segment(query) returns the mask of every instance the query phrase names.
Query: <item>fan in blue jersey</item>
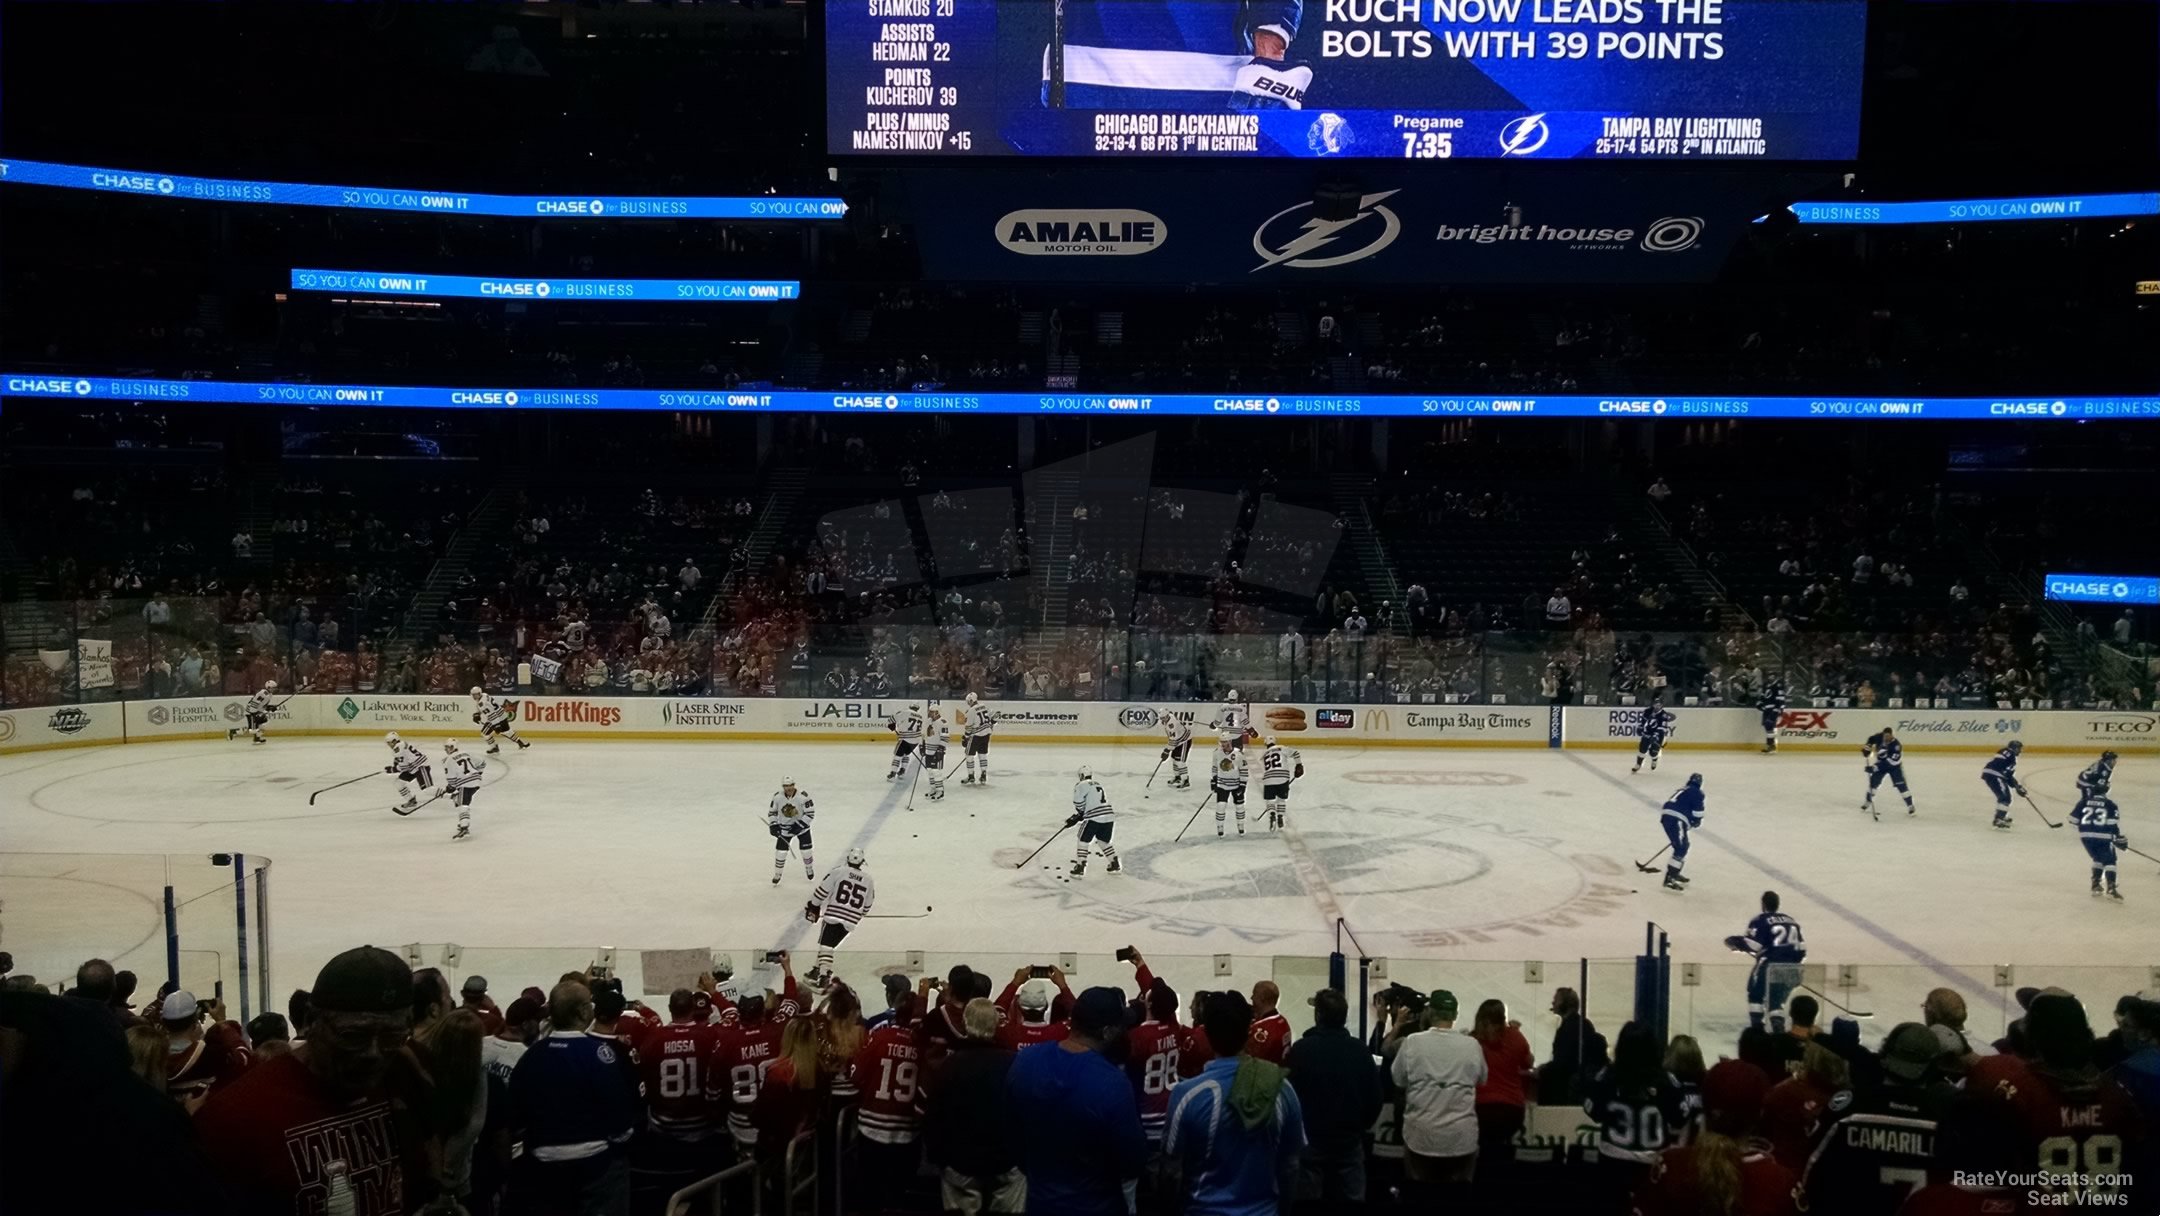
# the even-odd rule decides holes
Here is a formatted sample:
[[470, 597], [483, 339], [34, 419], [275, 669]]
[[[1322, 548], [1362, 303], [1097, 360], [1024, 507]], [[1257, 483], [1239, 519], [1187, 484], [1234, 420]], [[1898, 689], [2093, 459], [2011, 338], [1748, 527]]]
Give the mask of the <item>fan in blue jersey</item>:
[[1638, 751], [1631, 773], [1642, 772], [1643, 761], [1648, 758], [1650, 770], [1655, 771], [1666, 740], [1672, 733], [1675, 716], [1663, 708], [1660, 700], [1654, 697], [1641, 713], [1638, 730]]
[[2107, 794], [2111, 785], [2112, 775], [2119, 756], [2114, 750], [2104, 751], [2097, 762], [2083, 770], [2076, 779], [2077, 789], [2081, 799], [2096, 794]]
[[1065, 0], [1062, 93], [1057, 90], [1051, 46], [1045, 46], [1042, 97], [1044, 106], [1102, 110], [1201, 111], [1231, 109], [1301, 109], [1313, 75], [1310, 66], [1287, 62], [1302, 22], [1304, 0], [1086, 0]]
[[1763, 689], [1758, 702], [1761, 713], [1761, 727], [1765, 737], [1763, 753], [1768, 754], [1777, 752], [1777, 729], [1787, 704], [1787, 689], [1781, 676], [1772, 675]]
[[1984, 764], [1981, 778], [1994, 796], [1996, 805], [1993, 826], [1998, 829], [2009, 829], [2013, 822], [2009, 813], [2013, 791], [2022, 796], [2028, 792], [2015, 775], [2015, 767], [2023, 746], [2021, 741], [2012, 740]]
[[1691, 847], [1690, 832], [1702, 825], [1704, 814], [1703, 776], [1699, 773], [1690, 774], [1687, 783], [1663, 804], [1661, 820], [1671, 846], [1671, 859], [1667, 867], [1663, 885], [1668, 889], [1683, 891], [1689, 880], [1681, 874]]
[[1902, 766], [1902, 744], [1890, 726], [1869, 737], [1863, 745], [1863, 755], [1869, 780], [1867, 793], [1863, 805], [1879, 821], [1880, 815], [1874, 804], [1877, 788], [1886, 779], [1890, 780], [1904, 800], [1909, 815], [1917, 813]]
[[2122, 897], [2117, 886], [2117, 852], [2128, 848], [2128, 842], [2120, 833], [2120, 813], [2118, 805], [2102, 794], [2092, 794], [2083, 799], [2070, 815], [2070, 822], [2076, 827], [2080, 841], [2091, 861], [2091, 896], [2121, 901]]
[[1765, 891], [1761, 898], [1761, 913], [1750, 921], [1746, 935], [1725, 938], [1728, 949], [1753, 955], [1755, 960], [1746, 984], [1751, 1025], [1762, 1026], [1767, 1012], [1781, 1009], [1791, 990], [1799, 984], [1800, 965], [1807, 953], [1801, 928], [1794, 918], [1780, 911], [1780, 898], [1775, 891]]

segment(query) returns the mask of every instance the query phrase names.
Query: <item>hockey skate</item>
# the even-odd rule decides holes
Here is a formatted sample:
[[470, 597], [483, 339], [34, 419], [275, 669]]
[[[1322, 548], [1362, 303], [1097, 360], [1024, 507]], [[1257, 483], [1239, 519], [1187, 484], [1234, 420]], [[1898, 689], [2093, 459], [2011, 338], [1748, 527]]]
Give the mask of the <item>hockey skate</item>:
[[1654, 772], [1657, 769], [1659, 757], [1654, 755], [1651, 759], [1649, 765], [1650, 770]]
[[232, 741], [236, 739], [238, 734], [238, 728], [229, 728], [227, 734], [227, 741]]
[[931, 787], [927, 794], [928, 801], [937, 801], [942, 800], [945, 796], [945, 791], [942, 784], [936, 784]]
[[531, 745], [529, 742], [521, 739], [515, 740], [517, 747], [521, 750], [528, 749]]
[[1880, 814], [1873, 801], [1871, 796], [1863, 802], [1862, 809], [1872, 815], [1875, 821], [1879, 822], [1880, 818]]
[[496, 755], [500, 753], [500, 748], [496, 745], [490, 745], [486, 750], [486, 754], [492, 755]]
[[1070, 877], [1075, 878], [1084, 878], [1087, 864], [1083, 861], [1076, 861], [1071, 866], [1069, 872]]
[[2096, 879], [2091, 883], [2090, 890], [2090, 894], [2091, 898], [2098, 899], [2103, 898], [2105, 891], [2100, 881]]
[[1105, 872], [1112, 874], [1122, 873], [1122, 864], [1120, 858], [1114, 857], [1110, 859]]
[[776, 870], [771, 879], [771, 885], [778, 886], [782, 882], [784, 871]]
[[261, 736], [255, 736], [252, 741], [252, 745], [263, 745], [267, 743], [267, 739]]
[[1685, 884], [1676, 876], [1668, 875], [1662, 884], [1664, 888], [1676, 891], [1685, 891]]
[[2123, 902], [2123, 897], [2118, 889], [2115, 885], [2109, 884], [2105, 891], [2106, 898], [2118, 903]]
[[2014, 822], [2011, 817], [1997, 812], [1992, 822], [1992, 827], [1999, 830], [2006, 830], [2012, 827]]
[[971, 770], [964, 778], [960, 784], [964, 786], [971, 786], [977, 784], [975, 774]]
[[454, 841], [468, 839], [470, 835], [469, 824], [460, 821], [456, 826], [452, 839]]

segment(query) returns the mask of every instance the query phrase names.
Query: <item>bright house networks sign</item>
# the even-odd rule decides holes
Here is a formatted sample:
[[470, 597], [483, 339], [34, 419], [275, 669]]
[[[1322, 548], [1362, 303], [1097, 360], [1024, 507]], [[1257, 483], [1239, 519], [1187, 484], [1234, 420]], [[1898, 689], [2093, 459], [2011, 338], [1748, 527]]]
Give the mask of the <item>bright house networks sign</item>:
[[2045, 574], [2045, 599], [2060, 601], [2136, 605], [2160, 605], [2160, 577], [2106, 574]]

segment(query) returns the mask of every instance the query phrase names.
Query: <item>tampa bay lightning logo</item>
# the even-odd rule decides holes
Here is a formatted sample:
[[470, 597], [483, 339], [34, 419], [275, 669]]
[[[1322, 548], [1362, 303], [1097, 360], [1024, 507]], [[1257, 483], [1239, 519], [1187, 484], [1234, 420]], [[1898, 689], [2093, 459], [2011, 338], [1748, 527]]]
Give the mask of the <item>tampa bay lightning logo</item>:
[[1500, 138], [1502, 156], [1530, 156], [1541, 150], [1551, 138], [1551, 130], [1544, 112], [1516, 118], [1504, 126]]

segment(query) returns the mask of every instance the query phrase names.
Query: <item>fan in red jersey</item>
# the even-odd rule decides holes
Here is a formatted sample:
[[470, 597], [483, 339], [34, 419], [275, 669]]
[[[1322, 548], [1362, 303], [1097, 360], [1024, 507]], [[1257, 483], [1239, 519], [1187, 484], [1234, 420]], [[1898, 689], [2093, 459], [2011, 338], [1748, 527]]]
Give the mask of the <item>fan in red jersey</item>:
[[1692, 1216], [1705, 1212], [1727, 1213], [1731, 1216], [1787, 1216], [1794, 1211], [1794, 1174], [1775, 1160], [1767, 1141], [1756, 1135], [1762, 1104], [1771, 1086], [1768, 1078], [1754, 1064], [1726, 1059], [1712, 1068], [1703, 1079], [1704, 1128], [1692, 1144], [1659, 1152], [1635, 1197], [1634, 1216]]
[[743, 997], [736, 1007], [737, 1024], [721, 1027], [713, 1054], [712, 1083], [725, 1095], [729, 1131], [739, 1145], [747, 1149], [756, 1146], [757, 1132], [750, 1115], [768, 1069], [780, 1058], [780, 1042], [787, 1023], [802, 1012], [799, 989], [785, 952], [777, 960], [783, 972], [784, 984], [776, 998], [758, 990]]
[[1277, 1009], [1281, 991], [1273, 981], [1261, 980], [1253, 985], [1251, 1000], [1254, 1018], [1247, 1043], [1247, 1053], [1256, 1058], [1280, 1065], [1293, 1037], [1289, 1022]]
[[1069, 1033], [1068, 1020], [1074, 999], [1060, 968], [1049, 967], [1045, 977], [1031, 976], [1031, 968], [1021, 967], [996, 1001], [1002, 1017], [996, 1041], [1002, 1046], [1014, 1050], [1041, 1043], [1063, 1040]]
[[709, 1022], [709, 1001], [700, 1010], [699, 993], [680, 988], [669, 995], [669, 1022], [646, 1030], [635, 1046], [647, 1102], [646, 1133], [633, 1143], [635, 1167], [640, 1173], [669, 1176], [678, 1185], [719, 1168], [724, 1162], [726, 1138], [719, 1135], [722, 1111], [719, 1077], [713, 1059], [721, 1029]]
[[857, 1104], [861, 1142], [857, 1149], [861, 1185], [867, 1195], [897, 1195], [916, 1171], [920, 1155], [918, 1139], [921, 1122], [918, 1094], [922, 1063], [920, 1046], [914, 1024], [914, 997], [908, 996], [892, 1021], [872, 1032], [852, 1062], [853, 1081], [859, 1093]]
[[[1160, 1150], [1167, 1123], [1170, 1093], [1181, 1076], [1180, 1027], [1177, 1021], [1178, 995], [1168, 984], [1152, 975], [1143, 985], [1143, 999], [1148, 1015], [1127, 1036], [1127, 1070], [1135, 1088], [1143, 1130], [1152, 1149]], [[1144, 975], [1147, 969], [1135, 950], [1131, 958]]]
[[2019, 1131], [2022, 1169], [2042, 1173], [2054, 1180], [2036, 1195], [2050, 1210], [2150, 1210], [2140, 1188], [2154, 1185], [2135, 1171], [2148, 1132], [2129, 1094], [2093, 1064], [2095, 1038], [2083, 1007], [2070, 993], [2050, 988], [2034, 997], [2024, 1020], [2024, 1036], [2034, 1056], [2021, 1064], [1990, 1056], [1974, 1064], [1966, 1090], [1988, 1102]]

